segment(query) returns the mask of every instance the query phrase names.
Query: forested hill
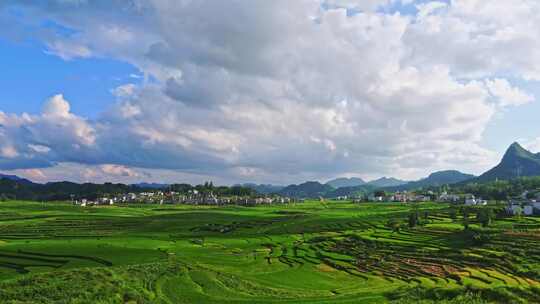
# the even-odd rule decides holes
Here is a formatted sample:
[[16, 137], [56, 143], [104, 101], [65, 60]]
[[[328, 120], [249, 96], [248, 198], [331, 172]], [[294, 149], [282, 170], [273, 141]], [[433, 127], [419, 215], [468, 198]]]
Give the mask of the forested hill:
[[507, 150], [501, 161], [497, 166], [478, 177], [478, 181], [482, 181], [507, 180], [520, 177], [533, 176], [540, 176], [540, 153], [535, 154], [525, 149], [518, 143], [513, 143]]
[[431, 174], [427, 177], [416, 181], [406, 183], [402, 185], [391, 187], [386, 187], [382, 189], [390, 191], [399, 191], [412, 190], [423, 189], [433, 187], [437, 187], [445, 185], [450, 185], [468, 181], [474, 178], [474, 175], [467, 174], [454, 170], [443, 171], [435, 172]]
[[472, 182], [464, 184], [460, 184], [452, 186], [452, 192], [457, 193], [470, 193], [485, 199], [502, 201], [521, 196], [526, 191], [530, 194], [536, 194], [540, 193], [540, 176], [536, 176], [532, 177], [522, 177], [509, 180], [500, 180], [485, 182]]
[[[42, 201], [68, 200], [72, 198], [79, 198], [96, 199], [100, 197], [130, 193], [138, 193], [148, 191], [157, 191], [159, 190], [151, 187], [146, 188], [135, 185], [116, 184], [110, 183], [99, 184], [87, 183], [81, 184], [70, 182], [58, 182], [43, 184], [33, 183], [24, 179], [20, 180], [7, 178], [0, 178], [0, 198], [16, 199]], [[184, 193], [194, 189], [200, 191], [211, 191], [216, 194], [221, 195], [238, 195], [242, 196], [255, 194], [254, 190], [245, 187], [237, 186], [230, 187], [222, 186], [213, 186], [210, 182], [203, 185], [194, 186], [187, 184], [174, 184], [169, 186], [168, 189], [178, 192]]]

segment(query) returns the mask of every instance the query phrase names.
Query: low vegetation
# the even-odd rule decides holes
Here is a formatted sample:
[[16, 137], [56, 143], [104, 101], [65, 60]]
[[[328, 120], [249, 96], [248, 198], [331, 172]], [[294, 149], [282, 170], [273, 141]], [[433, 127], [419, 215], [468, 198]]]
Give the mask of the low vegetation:
[[307, 202], [300, 204], [252, 207], [165, 206], [139, 205], [83, 208], [61, 203], [41, 203], [10, 201], [0, 203], [0, 303], [335, 303], [540, 303], [540, 218], [498, 216], [498, 206], [458, 208], [443, 204], [425, 203], [412, 205], [387, 203], [355, 204], [345, 201]]

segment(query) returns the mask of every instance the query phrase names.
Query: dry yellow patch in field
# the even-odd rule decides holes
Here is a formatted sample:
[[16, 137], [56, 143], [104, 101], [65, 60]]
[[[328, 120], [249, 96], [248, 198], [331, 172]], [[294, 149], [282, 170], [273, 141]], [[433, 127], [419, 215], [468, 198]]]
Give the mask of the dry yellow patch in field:
[[337, 271], [336, 269], [328, 265], [324, 264], [319, 264], [318, 266], [317, 264], [317, 269], [322, 272], [333, 272]]

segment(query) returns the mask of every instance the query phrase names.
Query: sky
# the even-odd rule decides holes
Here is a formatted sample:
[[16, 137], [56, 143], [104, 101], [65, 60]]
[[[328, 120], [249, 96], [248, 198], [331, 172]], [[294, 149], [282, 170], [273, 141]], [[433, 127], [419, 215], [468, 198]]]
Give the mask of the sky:
[[419, 1], [411, 0], [196, 0], [71, 0], [25, 1], [5, 0], [0, 5], [0, 173], [19, 175], [37, 182], [68, 180], [77, 182], [170, 183], [177, 182], [231, 184], [247, 182], [284, 184], [354, 175], [368, 180], [388, 176], [414, 181], [435, 171], [453, 169], [479, 175], [498, 163], [506, 148], [516, 140], [533, 152], [540, 152], [540, 82], [540, 2], [535, 0], [490, 1], [486, 0]]

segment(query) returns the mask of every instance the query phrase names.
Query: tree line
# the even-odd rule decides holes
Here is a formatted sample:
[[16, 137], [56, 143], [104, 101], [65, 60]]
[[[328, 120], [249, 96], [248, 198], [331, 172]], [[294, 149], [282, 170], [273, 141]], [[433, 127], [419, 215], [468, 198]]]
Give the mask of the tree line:
[[247, 196], [256, 195], [255, 191], [249, 188], [238, 186], [226, 187], [228, 186], [214, 186], [212, 182], [207, 182], [201, 185], [179, 184], [175, 184], [163, 189], [146, 188], [135, 185], [116, 184], [110, 183], [98, 184], [88, 183], [80, 184], [69, 182], [59, 182], [43, 184], [32, 183], [25, 181], [18, 181], [7, 179], [0, 179], [0, 200], [16, 199], [21, 200], [46, 201], [59, 201], [84, 198], [94, 200], [103, 197], [108, 197], [120, 195], [127, 193], [134, 193], [164, 191], [173, 191], [186, 194], [195, 190], [203, 194], [213, 193], [222, 196]]

